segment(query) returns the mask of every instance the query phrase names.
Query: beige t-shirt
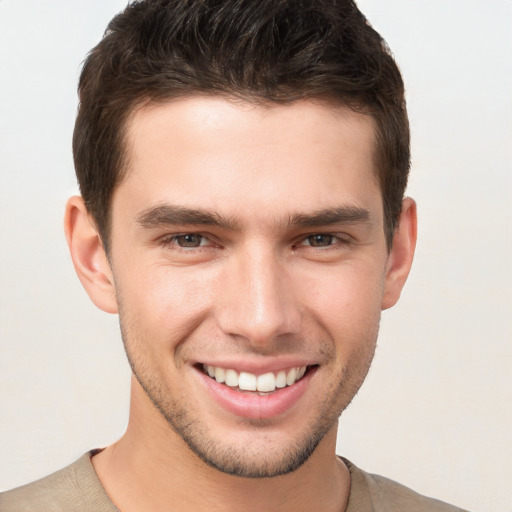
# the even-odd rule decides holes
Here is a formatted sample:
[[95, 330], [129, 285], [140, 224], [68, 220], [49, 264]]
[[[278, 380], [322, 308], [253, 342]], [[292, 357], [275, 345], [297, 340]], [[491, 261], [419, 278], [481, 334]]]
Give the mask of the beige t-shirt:
[[[110, 499], [99, 480], [91, 463], [92, 451], [85, 454], [73, 464], [42, 479], [18, 488], [0, 494], [0, 512], [120, 512]], [[422, 496], [407, 488], [386, 478], [364, 472], [345, 459], [343, 459], [350, 472], [351, 478], [351, 488], [346, 512], [464, 512], [463, 510], [433, 499]]]

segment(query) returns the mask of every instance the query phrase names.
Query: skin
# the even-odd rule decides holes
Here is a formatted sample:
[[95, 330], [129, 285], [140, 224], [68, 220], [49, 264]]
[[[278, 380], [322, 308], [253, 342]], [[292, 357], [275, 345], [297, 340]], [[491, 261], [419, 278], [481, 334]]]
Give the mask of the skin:
[[[123, 512], [142, 510], [343, 510], [349, 493], [349, 472], [335, 455], [338, 418], [362, 384], [374, 355], [381, 310], [395, 305], [410, 269], [416, 237], [416, 214], [414, 201], [406, 199], [390, 252], [386, 249], [382, 202], [373, 162], [374, 133], [372, 119], [339, 106], [304, 101], [285, 106], [262, 106], [216, 97], [195, 97], [142, 107], [132, 117], [127, 132], [130, 168], [113, 196], [111, 254], [106, 258], [100, 239], [80, 197], [68, 201], [65, 226], [75, 268], [90, 297], [100, 309], [119, 314], [124, 343], [133, 372], [129, 427], [122, 439], [93, 458], [93, 464], [107, 492]], [[262, 373], [297, 365], [312, 367], [298, 399], [276, 415], [243, 417], [219, 405], [206, 388], [201, 363]]]

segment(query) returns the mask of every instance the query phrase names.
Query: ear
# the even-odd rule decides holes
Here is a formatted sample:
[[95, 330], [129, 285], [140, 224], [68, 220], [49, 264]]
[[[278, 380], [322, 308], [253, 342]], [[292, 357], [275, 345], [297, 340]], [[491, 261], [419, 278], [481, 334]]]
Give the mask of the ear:
[[408, 276], [412, 263], [416, 244], [417, 234], [417, 219], [416, 204], [412, 198], [406, 198], [403, 202], [402, 210], [397, 227], [394, 234], [392, 247], [389, 254], [386, 272], [383, 297], [381, 307], [383, 310], [391, 307], [395, 305], [399, 298]]
[[108, 313], [117, 313], [118, 310], [113, 275], [98, 232], [85, 206], [83, 199], [78, 196], [73, 196], [68, 200], [65, 211], [64, 228], [74, 267], [81, 282], [92, 301], [97, 307]]

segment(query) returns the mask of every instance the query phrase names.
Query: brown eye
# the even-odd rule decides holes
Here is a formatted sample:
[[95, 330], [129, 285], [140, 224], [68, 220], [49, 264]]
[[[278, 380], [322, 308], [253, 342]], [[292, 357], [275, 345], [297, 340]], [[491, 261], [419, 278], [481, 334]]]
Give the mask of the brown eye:
[[307, 241], [310, 246], [315, 247], [326, 247], [332, 245], [335, 237], [332, 235], [320, 234], [316, 234], [307, 237]]
[[177, 235], [175, 238], [177, 245], [181, 247], [192, 248], [200, 247], [203, 243], [204, 238], [202, 235], [190, 233], [190, 234]]

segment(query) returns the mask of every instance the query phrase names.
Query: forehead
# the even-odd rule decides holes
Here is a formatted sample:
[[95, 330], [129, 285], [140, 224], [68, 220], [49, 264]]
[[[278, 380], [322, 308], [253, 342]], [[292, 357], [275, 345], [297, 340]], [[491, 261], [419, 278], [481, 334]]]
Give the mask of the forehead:
[[267, 213], [276, 216], [299, 213], [303, 210], [317, 210], [344, 203], [381, 211], [381, 201], [374, 165], [374, 124], [371, 118], [342, 106], [309, 101], [296, 102], [288, 105], [259, 105], [225, 98], [200, 96], [150, 104], [138, 109], [128, 124], [126, 139], [129, 165], [126, 177], [114, 195], [114, 207], [118, 196], [128, 196], [132, 207], [142, 209], [161, 203], [167, 203], [212, 209], [228, 215], [258, 215], [262, 217]]

